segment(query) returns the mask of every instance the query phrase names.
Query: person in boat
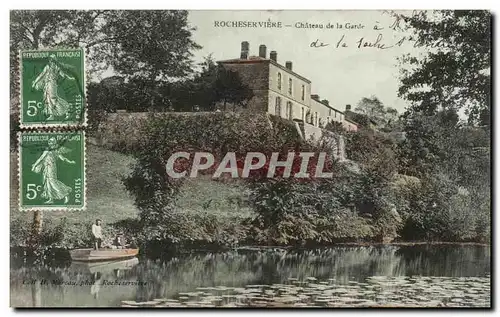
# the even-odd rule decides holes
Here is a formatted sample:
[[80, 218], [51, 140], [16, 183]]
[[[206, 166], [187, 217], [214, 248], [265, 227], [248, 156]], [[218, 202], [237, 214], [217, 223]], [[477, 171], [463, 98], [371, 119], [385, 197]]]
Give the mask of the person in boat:
[[116, 236], [113, 242], [113, 244], [116, 248], [121, 249], [127, 248], [126, 247], [126, 239], [123, 233], [124, 232], [119, 232]]
[[138, 248], [137, 244], [136, 239], [132, 237], [130, 240], [130, 242], [128, 246], [128, 247], [132, 249], [136, 249]]
[[97, 219], [95, 223], [95, 224], [92, 225], [92, 232], [94, 240], [94, 246], [95, 250], [97, 250], [102, 247], [101, 246], [103, 240], [102, 231], [102, 226], [101, 228], [102, 221], [99, 219]]

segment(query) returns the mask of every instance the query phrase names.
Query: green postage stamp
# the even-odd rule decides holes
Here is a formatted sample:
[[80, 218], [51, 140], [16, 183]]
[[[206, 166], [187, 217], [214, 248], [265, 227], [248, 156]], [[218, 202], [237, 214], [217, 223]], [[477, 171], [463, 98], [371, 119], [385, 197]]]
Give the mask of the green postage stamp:
[[67, 209], [83, 210], [85, 206], [85, 135], [83, 131], [69, 131], [65, 132], [19, 132], [19, 196], [20, 209], [25, 210], [33, 209], [40, 210]]
[[78, 126], [86, 124], [85, 107], [85, 62], [83, 49], [76, 49], [21, 50], [20, 55], [20, 127], [55, 126]]

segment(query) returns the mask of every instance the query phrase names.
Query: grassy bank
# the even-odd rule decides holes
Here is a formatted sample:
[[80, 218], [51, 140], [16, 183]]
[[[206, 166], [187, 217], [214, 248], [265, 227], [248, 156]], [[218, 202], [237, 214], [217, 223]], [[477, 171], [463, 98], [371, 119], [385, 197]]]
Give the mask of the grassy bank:
[[[104, 149], [88, 143], [86, 155], [87, 159], [87, 209], [83, 211], [43, 211], [44, 230], [50, 230], [65, 221], [63, 245], [71, 246], [85, 242], [90, 238], [90, 232], [91, 224], [99, 217], [106, 225], [130, 218], [137, 218], [138, 210], [133, 204], [133, 200], [127, 192], [121, 179], [130, 173], [130, 166], [134, 161], [132, 157]], [[11, 221], [15, 230], [17, 224], [23, 229], [29, 228], [33, 218], [33, 212], [19, 211], [17, 203], [19, 189], [17, 181], [17, 175], [11, 173]], [[21, 236], [15, 232], [11, 232], [11, 244], [23, 244], [25, 237]], [[11, 153], [11, 166], [17, 166], [17, 154]]]
[[[92, 144], [87, 145], [87, 210], [79, 212], [70, 211], [44, 211], [43, 216], [43, 232], [54, 234], [58, 226], [64, 223], [63, 238], [55, 245], [71, 248], [89, 245], [91, 225], [97, 218], [102, 219], [107, 234], [110, 239], [118, 229], [127, 231], [127, 223], [138, 222], [139, 211], [135, 205], [133, 199], [123, 184], [122, 179], [130, 174], [132, 165], [135, 161], [133, 157]], [[244, 191], [241, 185], [237, 183], [215, 182], [207, 178], [199, 178], [195, 180], [188, 180], [178, 201], [179, 210], [188, 215], [202, 216], [208, 214], [228, 223], [240, 222], [244, 219], [252, 216], [253, 212], [249, 207], [244, 205]], [[11, 173], [11, 207], [10, 211], [12, 227], [11, 238], [11, 246], [23, 245], [27, 235], [33, 219], [33, 211], [18, 211], [18, 189], [17, 173]], [[17, 153], [11, 153], [11, 166], [17, 166]]]

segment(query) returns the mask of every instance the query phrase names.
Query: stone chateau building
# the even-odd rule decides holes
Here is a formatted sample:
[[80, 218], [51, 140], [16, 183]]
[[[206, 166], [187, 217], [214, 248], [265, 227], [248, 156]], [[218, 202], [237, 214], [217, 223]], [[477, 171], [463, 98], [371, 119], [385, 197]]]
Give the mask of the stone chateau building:
[[254, 96], [248, 103], [248, 108], [267, 112], [290, 120], [301, 121], [319, 128], [324, 128], [328, 122], [339, 122], [347, 131], [358, 131], [358, 125], [347, 118], [343, 112], [331, 106], [327, 100], [320, 100], [319, 95], [311, 94], [311, 81], [305, 77], [293, 71], [293, 65], [291, 61], [286, 61], [284, 66], [278, 63], [278, 55], [276, 51], [271, 51], [268, 59], [266, 45], [259, 45], [259, 56], [250, 56], [250, 43], [244, 40], [241, 44], [241, 53], [239, 58], [218, 61], [219, 64], [230, 70], [238, 72], [241, 79], [253, 92]]

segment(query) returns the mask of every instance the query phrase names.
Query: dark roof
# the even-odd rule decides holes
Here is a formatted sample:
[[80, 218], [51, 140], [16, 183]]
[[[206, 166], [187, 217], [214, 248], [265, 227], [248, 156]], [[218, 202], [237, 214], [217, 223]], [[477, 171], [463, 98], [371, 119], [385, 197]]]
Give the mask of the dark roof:
[[344, 120], [345, 120], [354, 124], [357, 126], [358, 126], [360, 125], [356, 122], [345, 117], [344, 116]]
[[247, 59], [242, 59], [240, 58], [232, 59], [217, 61], [217, 63], [226, 64], [238, 64], [253, 63], [268, 62], [293, 75], [307, 82], [307, 83], [311, 83], [311, 81], [303, 76], [300, 75], [293, 71], [278, 63], [273, 60], [256, 56], [251, 56]]
[[345, 117], [349, 119], [351, 121], [357, 124], [359, 124], [354, 121], [351, 120], [353, 119], [350, 119], [353, 115], [358, 115], [366, 117], [370, 123], [374, 124], [376, 127], [378, 124], [378, 122], [373, 119], [368, 117], [367, 115], [359, 113], [350, 110], [346, 110], [348, 111], [345, 111]]
[[320, 103], [328, 108], [332, 109], [333, 110], [342, 114], [344, 114], [343, 112], [331, 106], [330, 105], [323, 102], [319, 100], [312, 98], [310, 99], [314, 101], [315, 101], [319, 103]]

